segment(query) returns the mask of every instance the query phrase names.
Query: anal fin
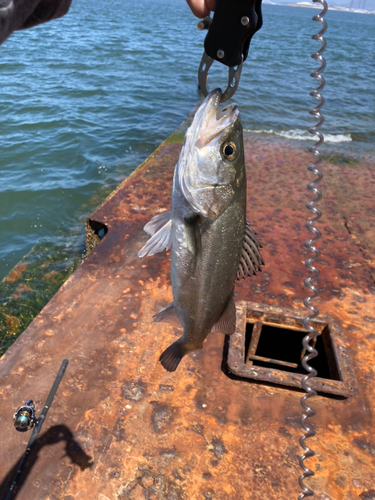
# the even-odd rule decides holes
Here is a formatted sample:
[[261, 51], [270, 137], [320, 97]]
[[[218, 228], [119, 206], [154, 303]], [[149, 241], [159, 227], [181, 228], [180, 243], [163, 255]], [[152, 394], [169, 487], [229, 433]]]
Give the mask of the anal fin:
[[212, 327], [211, 332], [218, 332], [222, 333], [226, 335], [231, 335], [235, 332], [236, 322], [236, 309], [233, 294], [227, 306], [219, 320], [216, 324]]

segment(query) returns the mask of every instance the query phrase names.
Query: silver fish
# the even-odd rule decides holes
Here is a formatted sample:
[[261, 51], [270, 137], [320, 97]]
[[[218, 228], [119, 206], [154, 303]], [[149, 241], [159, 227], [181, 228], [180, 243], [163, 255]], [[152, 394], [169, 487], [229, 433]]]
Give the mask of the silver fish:
[[180, 157], [175, 169], [172, 191], [172, 210], [155, 216], [143, 229], [152, 236], [138, 254], [139, 258], [171, 248], [171, 275], [173, 295], [173, 302], [154, 316], [154, 322], [164, 322], [183, 327], [183, 335], [162, 353], [160, 361], [167, 371], [175, 371], [183, 356], [190, 352], [201, 349], [208, 334], [212, 331], [230, 335], [235, 331], [236, 313], [233, 295], [235, 281], [256, 273], [264, 263], [259, 250], [260, 246], [255, 233], [246, 221], [246, 178], [242, 129], [237, 106], [230, 105], [219, 111], [220, 90], [216, 89], [207, 96], [197, 111], [192, 124], [186, 134]]

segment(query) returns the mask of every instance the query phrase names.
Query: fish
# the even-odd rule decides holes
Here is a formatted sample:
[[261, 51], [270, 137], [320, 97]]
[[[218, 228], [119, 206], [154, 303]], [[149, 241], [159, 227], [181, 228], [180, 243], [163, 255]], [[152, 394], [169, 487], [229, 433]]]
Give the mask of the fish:
[[171, 275], [173, 302], [154, 316], [154, 322], [164, 322], [183, 328], [183, 335], [162, 353], [159, 360], [167, 371], [175, 371], [183, 357], [188, 353], [202, 349], [204, 342], [210, 331], [230, 335], [236, 330], [236, 309], [233, 295], [236, 281], [255, 274], [264, 264], [260, 251], [261, 246], [255, 232], [246, 220], [246, 176], [242, 127], [238, 108], [234, 103], [219, 110], [221, 90], [217, 88], [208, 94], [198, 109], [191, 125], [186, 133], [180, 156], [174, 171], [171, 200], [171, 211], [159, 213], [143, 228], [151, 237], [138, 253], [138, 257], [151, 256], [162, 251], [171, 249]]

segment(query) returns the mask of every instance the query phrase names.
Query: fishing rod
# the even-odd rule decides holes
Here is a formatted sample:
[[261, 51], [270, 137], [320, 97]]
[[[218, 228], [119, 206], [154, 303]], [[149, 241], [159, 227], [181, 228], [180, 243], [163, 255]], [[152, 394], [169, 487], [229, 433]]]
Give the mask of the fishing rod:
[[21, 461], [14, 479], [8, 494], [5, 500], [11, 500], [13, 494], [26, 460], [36, 441], [49, 409], [51, 405], [66, 369], [69, 362], [66, 358], [62, 363], [51, 390], [44, 405], [43, 409], [38, 419], [35, 416], [35, 406], [32, 400], [28, 400], [25, 405], [21, 406], [15, 413], [13, 417], [16, 430], [24, 432], [33, 427], [33, 431], [28, 443], [25, 453]]

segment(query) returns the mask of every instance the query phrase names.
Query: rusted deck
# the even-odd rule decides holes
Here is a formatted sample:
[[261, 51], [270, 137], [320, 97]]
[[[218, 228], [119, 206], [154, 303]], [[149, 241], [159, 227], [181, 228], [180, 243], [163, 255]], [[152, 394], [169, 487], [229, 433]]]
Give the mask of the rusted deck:
[[[202, 351], [185, 358], [175, 373], [167, 373], [158, 362], [159, 355], [180, 333], [169, 325], [152, 324], [152, 315], [171, 301], [169, 255], [161, 254], [141, 261], [135, 256], [148, 237], [141, 229], [152, 216], [169, 206], [173, 169], [182, 144], [176, 137], [151, 156], [90, 218], [107, 226], [108, 233], [0, 361], [1, 482], [0, 495], [4, 499], [30, 435], [14, 432], [11, 416], [18, 406], [33, 397], [42, 406], [63, 358], [71, 360], [35, 449], [22, 476], [17, 500], [189, 499], [287, 500], [298, 497], [300, 417], [300, 392], [295, 389], [238, 377], [228, 371], [228, 343], [220, 334], [210, 335]], [[348, 397], [318, 396], [312, 403], [318, 415], [312, 420], [318, 436], [308, 442], [318, 455], [308, 462], [317, 472], [308, 482], [320, 500], [375, 500], [375, 445], [374, 430], [375, 390], [375, 262], [375, 175], [374, 164], [325, 162], [323, 168], [325, 175], [321, 249], [320, 312], [339, 330], [336, 345], [351, 371], [347, 385]], [[304, 227], [308, 199], [306, 165], [312, 161], [309, 154], [284, 143], [276, 146], [247, 136], [246, 153], [248, 172], [248, 216], [261, 238], [266, 266], [263, 273], [238, 284], [235, 291], [242, 323], [247, 313], [260, 317], [258, 309], [294, 315], [305, 314], [301, 303], [306, 294], [302, 279], [307, 275], [303, 262], [307, 255], [303, 245], [308, 235]]]

